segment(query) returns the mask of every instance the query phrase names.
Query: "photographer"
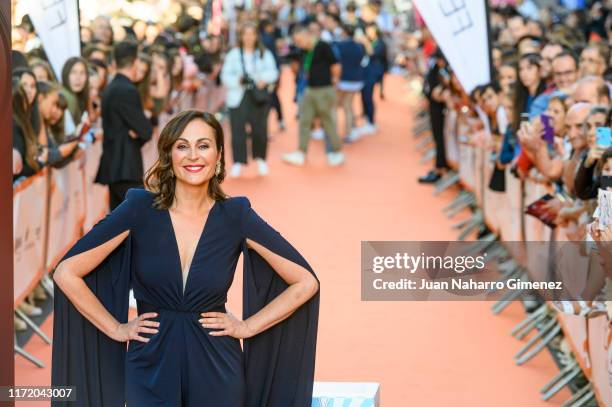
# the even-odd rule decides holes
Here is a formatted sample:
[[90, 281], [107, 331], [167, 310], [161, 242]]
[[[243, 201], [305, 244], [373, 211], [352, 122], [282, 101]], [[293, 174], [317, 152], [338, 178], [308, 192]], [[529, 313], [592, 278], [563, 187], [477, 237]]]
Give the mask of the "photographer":
[[251, 129], [252, 145], [252, 156], [258, 164], [258, 171], [260, 175], [266, 175], [268, 171], [266, 156], [268, 137], [267, 130], [267, 115], [269, 103], [269, 88], [273, 87], [279, 75], [274, 58], [271, 52], [263, 47], [259, 38], [257, 26], [251, 23], [246, 23], [243, 27], [238, 47], [232, 49], [227, 55], [221, 71], [221, 80], [227, 89], [226, 102], [230, 112], [230, 118], [232, 141], [233, 166], [230, 171], [230, 177], [238, 177], [241, 172], [242, 165], [247, 163], [247, 136], [245, 126], [248, 122]]

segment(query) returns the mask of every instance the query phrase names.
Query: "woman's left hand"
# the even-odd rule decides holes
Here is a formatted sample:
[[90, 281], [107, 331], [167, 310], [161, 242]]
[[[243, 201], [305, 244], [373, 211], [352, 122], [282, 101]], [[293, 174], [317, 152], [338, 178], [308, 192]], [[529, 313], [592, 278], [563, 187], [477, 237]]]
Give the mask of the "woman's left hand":
[[220, 330], [208, 332], [212, 336], [229, 336], [240, 339], [250, 338], [254, 334], [253, 333], [246, 323], [246, 322], [237, 318], [228, 311], [227, 313], [217, 312], [209, 312], [201, 313], [202, 318], [199, 321], [204, 328], [220, 329]]

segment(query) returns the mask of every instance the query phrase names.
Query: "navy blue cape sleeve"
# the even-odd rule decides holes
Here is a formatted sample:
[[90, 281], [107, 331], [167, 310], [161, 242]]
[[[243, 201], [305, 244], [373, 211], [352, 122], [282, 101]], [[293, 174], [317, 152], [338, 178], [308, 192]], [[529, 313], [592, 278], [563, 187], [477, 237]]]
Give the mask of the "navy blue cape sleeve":
[[[247, 392], [247, 407], [311, 407], [314, 378], [320, 291], [284, 320], [253, 337], [243, 341]], [[244, 272], [243, 283], [243, 318], [246, 319], [257, 312], [285, 290], [288, 286], [264, 258], [246, 245], [246, 238], [253, 240], [275, 253], [305, 268], [317, 278], [312, 268], [299, 252], [278, 232], [262, 219], [252, 208], [248, 199], [243, 198], [242, 219]]]
[[[75, 386], [76, 402], [52, 402], [52, 407], [125, 407], [124, 367], [126, 344], [112, 339], [99, 330], [77, 310], [56, 283], [54, 289], [54, 308], [51, 385], [56, 386]], [[131, 278], [131, 234], [97, 267], [84, 277], [85, 282], [110, 313], [120, 322], [126, 322], [128, 317], [129, 293]], [[127, 194], [126, 200], [112, 212], [99, 222], [70, 249], [60, 262], [73, 256], [91, 250], [133, 227], [139, 208], [140, 197], [146, 191], [130, 189]]]

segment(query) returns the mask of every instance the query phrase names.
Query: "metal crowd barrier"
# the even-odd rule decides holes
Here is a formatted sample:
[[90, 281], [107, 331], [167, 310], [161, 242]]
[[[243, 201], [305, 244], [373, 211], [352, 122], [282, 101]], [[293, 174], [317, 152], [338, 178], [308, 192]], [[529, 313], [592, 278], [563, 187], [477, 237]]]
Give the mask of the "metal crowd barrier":
[[[444, 140], [447, 160], [452, 169], [435, 184], [435, 194], [456, 185], [457, 196], [443, 211], [451, 218], [468, 207], [473, 212], [470, 218], [455, 225], [460, 232], [459, 239], [464, 240], [485, 226], [491, 232], [481, 236], [474, 244], [474, 251], [482, 251], [486, 248], [498, 260], [501, 279], [514, 278], [529, 279], [546, 270], [549, 258], [542, 256], [542, 250], [535, 250], [532, 246], [515, 242], [543, 242], [547, 245], [568, 241], [565, 228], [557, 227], [555, 231], [524, 212], [525, 207], [553, 189], [550, 184], [541, 182], [533, 171], [524, 181], [505, 171], [505, 192], [496, 192], [487, 187], [493, 170], [488, 143], [491, 137], [486, 129], [475, 132], [457, 120], [457, 111], [449, 110], [446, 116]], [[521, 300], [529, 312], [510, 334], [526, 342], [514, 359], [518, 365], [524, 364], [545, 348], [553, 350], [552, 343], [559, 344], [562, 337], [569, 346], [568, 352], [552, 354], [561, 366], [560, 372], [541, 388], [541, 399], [548, 400], [565, 387], [569, 387], [574, 395], [563, 404], [572, 407], [595, 405], [612, 407], [612, 329], [608, 315], [589, 317], [565, 313], [551, 303], [533, 298], [533, 294], [524, 292], [513, 293], [507, 292], [491, 308], [496, 315], [514, 300]], [[557, 259], [570, 277], [579, 280], [572, 283], [586, 284], [588, 260], [577, 244], [565, 243], [561, 259]], [[423, 159], [430, 159], [436, 151], [432, 149], [426, 112], [419, 111], [414, 130], [419, 150], [423, 151]], [[558, 252], [548, 250], [551, 256], [559, 256]]]

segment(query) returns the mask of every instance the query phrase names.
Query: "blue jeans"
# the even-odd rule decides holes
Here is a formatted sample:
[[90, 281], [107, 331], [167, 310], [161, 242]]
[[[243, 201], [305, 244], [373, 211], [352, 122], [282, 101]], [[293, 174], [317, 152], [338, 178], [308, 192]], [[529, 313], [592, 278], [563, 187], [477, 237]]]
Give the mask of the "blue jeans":
[[373, 72], [366, 75], [366, 78], [361, 92], [363, 108], [365, 114], [370, 124], [375, 124], [374, 117], [375, 109], [373, 97], [374, 93], [374, 88], [376, 83], [380, 82], [384, 73]]

